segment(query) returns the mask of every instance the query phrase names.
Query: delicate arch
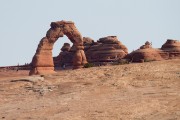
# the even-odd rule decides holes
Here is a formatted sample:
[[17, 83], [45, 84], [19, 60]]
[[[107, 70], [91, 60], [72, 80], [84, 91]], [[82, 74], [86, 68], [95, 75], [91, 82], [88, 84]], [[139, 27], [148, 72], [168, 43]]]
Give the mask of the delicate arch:
[[80, 33], [75, 26], [73, 22], [69, 21], [59, 21], [57, 22], [53, 22], [51, 23], [51, 27], [47, 32], [46, 37], [43, 37], [40, 42], [31, 63], [31, 69], [29, 75], [41, 74], [45, 74], [54, 73], [54, 65], [52, 55], [52, 51], [54, 43], [58, 40], [59, 37], [63, 37], [65, 34], [73, 44], [73, 46], [75, 54], [73, 60], [73, 68], [75, 69], [82, 68], [84, 64], [88, 63], [87, 62], [86, 57], [84, 52], [83, 39]]

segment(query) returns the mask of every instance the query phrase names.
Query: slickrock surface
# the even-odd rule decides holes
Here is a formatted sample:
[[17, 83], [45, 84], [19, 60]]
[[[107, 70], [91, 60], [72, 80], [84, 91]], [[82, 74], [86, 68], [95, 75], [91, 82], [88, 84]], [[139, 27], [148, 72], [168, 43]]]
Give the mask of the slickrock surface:
[[17, 72], [13, 71], [0, 72], [0, 119], [9, 120], [25, 120], [29, 119], [34, 120], [103, 120], [179, 120], [180, 118], [180, 59], [170, 60], [129, 64], [125, 65], [107, 66], [95, 67], [86, 69], [70, 70], [58, 71], [54, 75], [34, 76], [28, 76], [28, 72], [22, 71]]

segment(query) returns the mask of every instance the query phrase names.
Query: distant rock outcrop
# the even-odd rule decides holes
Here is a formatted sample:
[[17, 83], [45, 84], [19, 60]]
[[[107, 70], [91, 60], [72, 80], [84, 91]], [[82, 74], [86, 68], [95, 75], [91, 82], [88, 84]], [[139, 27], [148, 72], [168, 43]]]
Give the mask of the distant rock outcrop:
[[72, 66], [73, 64], [73, 60], [74, 52], [69, 50], [71, 50], [71, 47], [69, 43], [64, 43], [63, 47], [61, 48], [61, 52], [60, 53], [57, 57], [53, 57], [54, 63], [55, 66], [58, 67], [62, 67], [64, 65], [68, 66]]
[[71, 47], [69, 43], [64, 43], [63, 47], [61, 49], [63, 52], [68, 51], [70, 51]]
[[93, 45], [95, 44], [93, 43], [95, 43], [93, 39], [89, 37], [83, 37], [83, 43], [85, 52], [86, 51]]
[[94, 63], [97, 62], [112, 62], [116, 61], [125, 57], [128, 52], [128, 49], [119, 41], [118, 40], [116, 36], [110, 36], [102, 38], [101, 38], [96, 42], [92, 43], [90, 48], [89, 49], [85, 51], [85, 53], [87, 57], [88, 62]]
[[180, 58], [180, 42], [177, 40], [168, 39], [165, 44], [162, 45], [161, 49], [163, 52], [161, 54], [164, 59], [173, 59]]
[[141, 49], [152, 48], [152, 43], [151, 43], [148, 41], [146, 41], [144, 46], [143, 44], [140, 48]]
[[178, 40], [174, 40], [168, 39], [165, 44], [164, 43], [160, 49], [158, 49], [152, 48], [152, 47], [151, 43], [147, 41], [145, 44], [146, 45], [141, 46], [138, 50], [134, 51], [126, 56], [126, 58], [130, 60], [132, 62], [137, 62], [150, 61], [154, 61], [166, 59], [171, 59], [180, 58], [180, 42]]
[[166, 43], [163, 44], [161, 48], [163, 50], [169, 52], [180, 52], [180, 42], [177, 40], [168, 39], [166, 42]]
[[160, 50], [153, 48], [152, 47], [151, 43], [147, 41], [145, 44], [146, 45], [143, 45], [138, 49], [132, 52], [125, 57], [129, 59], [130, 59], [131, 62], [138, 62], [151, 61], [162, 60], [163, 58], [161, 56], [159, 52], [160, 52]]
[[[169, 59], [180, 58], [180, 42], [177, 40], [172, 40], [168, 39], [165, 44], [163, 44], [161, 48], [153, 48], [151, 43], [148, 41], [138, 49], [128, 54], [128, 49], [118, 40], [116, 36], [107, 36], [109, 37], [105, 37], [101, 38], [96, 42], [92, 39], [88, 37], [84, 37], [83, 39], [83, 43], [85, 52], [87, 59], [88, 62], [93, 63], [97, 65], [101, 64], [105, 64], [113, 62], [117, 62], [122, 59], [127, 59], [131, 62], [143, 62], [154, 61], [165, 60]], [[60, 54], [56, 57], [54, 57], [54, 62], [55, 66], [61, 66], [64, 64], [70, 66], [72, 66], [72, 60], [74, 53], [74, 46], [70, 47], [70, 44], [66, 43], [65, 43], [61, 50]]]
[[[101, 38], [96, 42], [94, 42], [94, 40], [88, 37], [84, 37], [83, 40], [84, 49], [87, 59], [88, 62], [93, 63], [111, 62], [113, 62], [118, 61], [118, 60], [123, 58], [127, 55], [128, 51], [126, 47], [119, 41], [118, 40], [116, 36], [109, 36], [107, 37]], [[72, 65], [72, 57], [74, 53], [73, 50], [73, 46], [71, 47], [69, 51], [63, 51], [65, 47], [65, 45], [68, 46], [68, 50], [70, 46], [65, 43], [61, 50], [62, 50], [60, 54], [56, 57], [54, 57], [54, 62], [56, 66], [59, 66], [63, 64], [70, 65]]]

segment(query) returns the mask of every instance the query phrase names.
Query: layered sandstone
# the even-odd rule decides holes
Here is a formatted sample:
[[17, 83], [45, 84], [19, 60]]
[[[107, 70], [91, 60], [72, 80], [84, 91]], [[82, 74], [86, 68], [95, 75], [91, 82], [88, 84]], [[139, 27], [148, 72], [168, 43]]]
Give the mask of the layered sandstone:
[[[72, 66], [73, 64], [73, 57], [75, 53], [75, 47], [73, 46], [71, 47], [69, 43], [64, 43], [64, 44], [61, 49], [61, 51], [58, 56], [54, 57], [53, 56], [54, 64], [56, 67], [62, 67], [64, 65], [68, 66]], [[91, 47], [92, 43], [94, 43], [94, 40], [90, 39], [92, 38], [87, 37], [83, 37], [83, 43], [85, 52], [86, 51]]]
[[[87, 61], [93, 63], [110, 62], [118, 61], [120, 59], [124, 58], [128, 52], [127, 48], [118, 40], [116, 36], [109, 36], [107, 37], [101, 38], [96, 42], [94, 42], [94, 40], [88, 37], [84, 37], [83, 39], [83, 43], [85, 52], [87, 59]], [[72, 57], [74, 53], [74, 46], [71, 47], [70, 50], [66, 51], [63, 51], [62, 49], [66, 48], [65, 47], [65, 43], [61, 50], [60, 54], [56, 57], [54, 57], [54, 62], [57, 67], [63, 65], [61, 64], [72, 65]]]
[[[74, 69], [83, 67], [84, 64], [87, 63], [86, 57], [83, 50], [84, 49], [83, 44], [83, 39], [80, 33], [75, 26], [73, 22], [69, 21], [60, 21], [56, 22], [52, 22], [51, 24], [51, 28], [47, 31], [46, 37], [42, 38], [39, 44], [35, 54], [33, 58], [31, 63], [31, 67], [32, 67], [29, 74], [31, 75], [38, 74], [45, 74], [54, 73], [54, 64], [52, 56], [52, 51], [54, 43], [58, 40], [59, 37], [63, 37], [63, 35], [66, 35], [73, 44], [75, 53], [73, 57], [73, 67], [76, 68]], [[67, 51], [67, 48], [63, 48], [66, 49]]]
[[127, 55], [126, 58], [127, 58], [132, 62], [137, 62], [152, 61], [161, 60], [163, 59], [160, 54], [161, 51], [158, 49], [152, 48], [152, 44], [150, 42], [146, 41], [144, 45], [143, 45], [138, 49]]
[[161, 49], [165, 51], [169, 51], [180, 52], [180, 42], [177, 40], [168, 39], [166, 42], [166, 43], [163, 44], [161, 48]]
[[145, 44], [140, 47], [140, 49], [152, 48], [152, 43], [151, 43], [148, 41], [146, 41]]
[[116, 36], [110, 36], [102, 38], [101, 38], [96, 42], [94, 42], [90, 44], [90, 48], [86, 51], [85, 51], [88, 61], [89, 62], [93, 63], [98, 62], [113, 62], [118, 60], [122, 58], [124, 58], [124, 57], [128, 52], [127, 48], [119, 41], [118, 40]]
[[126, 56], [126, 58], [130, 59], [130, 61], [135, 62], [151, 61], [162, 60], [173, 59], [180, 58], [180, 42], [178, 40], [174, 40], [168, 39], [165, 44], [164, 43], [160, 49], [158, 49], [152, 48], [152, 47], [151, 43], [147, 41], [144, 46], [143, 44], [138, 50], [134, 51]]
[[92, 45], [94, 45], [94, 43], [95, 43], [93, 39], [89, 37], [83, 37], [83, 41], [84, 49], [85, 51], [89, 50]]
[[73, 59], [74, 53], [75, 52], [71, 51], [71, 47], [69, 43], [64, 43], [63, 48], [62, 46], [61, 51], [57, 57], [53, 57], [54, 63], [55, 66], [58, 67], [62, 67], [64, 65], [68, 66], [72, 66], [73, 64]]
[[161, 52], [162, 57], [164, 57], [166, 59], [173, 59], [180, 58], [180, 42], [177, 40], [168, 39], [166, 42], [166, 43], [163, 44], [161, 48], [161, 50], [163, 50], [162, 54]]

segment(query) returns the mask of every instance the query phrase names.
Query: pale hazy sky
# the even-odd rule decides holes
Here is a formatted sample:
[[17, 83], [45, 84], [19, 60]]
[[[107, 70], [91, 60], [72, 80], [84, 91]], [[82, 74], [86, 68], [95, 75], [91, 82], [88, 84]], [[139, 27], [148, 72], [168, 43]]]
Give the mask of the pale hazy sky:
[[[180, 40], [180, 0], [0, 0], [0, 28], [1, 26], [0, 35], [0, 66], [22, 64], [26, 63], [31, 62], [32, 58], [35, 53], [38, 44], [41, 38], [45, 36], [46, 32], [50, 27], [50, 23], [54, 21], [67, 20], [74, 21], [79, 31], [81, 32], [82, 36], [87, 36], [92, 38], [95, 40], [99, 39], [99, 38], [111, 35], [116, 35], [123, 44], [127, 46], [130, 52], [138, 48], [148, 40], [152, 42], [154, 48], [160, 48], [163, 43], [169, 38], [172, 39], [176, 39]], [[54, 56], [58, 55], [61, 47], [64, 42], [69, 42], [66, 36], [57, 40], [55, 45], [53, 51]]]

